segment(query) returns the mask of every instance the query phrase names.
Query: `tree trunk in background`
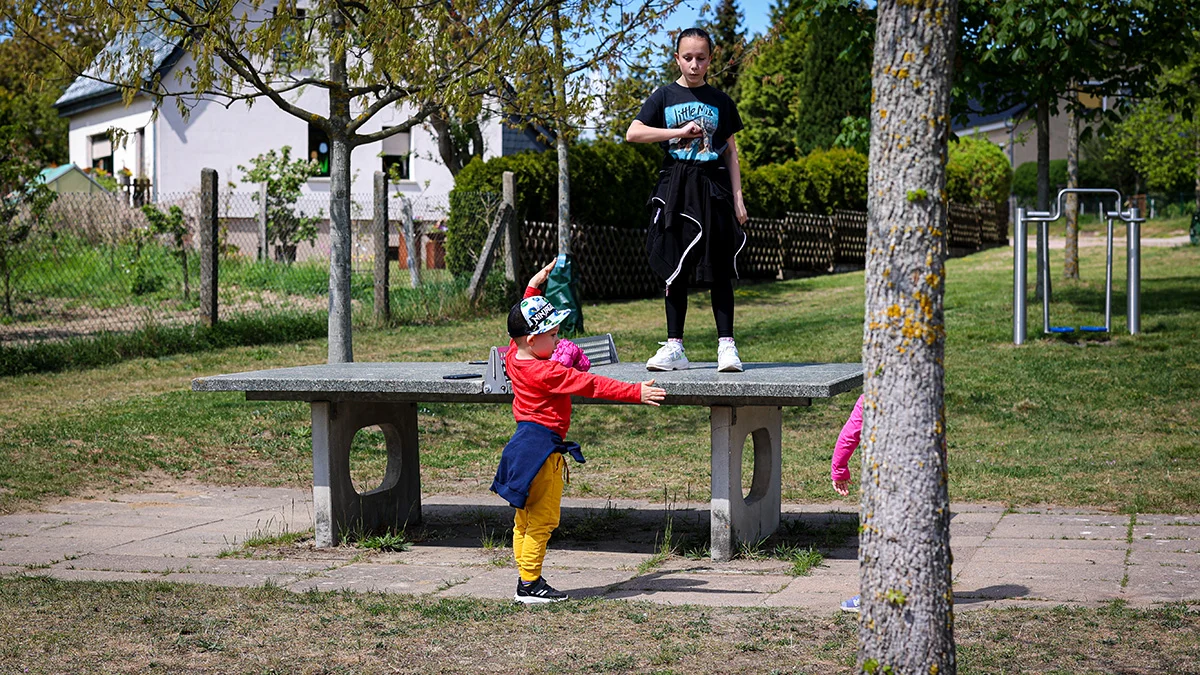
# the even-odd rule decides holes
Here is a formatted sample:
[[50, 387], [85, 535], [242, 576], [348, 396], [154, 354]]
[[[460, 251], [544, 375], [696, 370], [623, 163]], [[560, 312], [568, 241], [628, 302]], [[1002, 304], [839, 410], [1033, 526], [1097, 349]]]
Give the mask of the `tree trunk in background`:
[[[1064, 279], [1079, 279], [1078, 256], [1078, 195], [1068, 194], [1065, 204], [1066, 238], [1064, 257]], [[1068, 128], [1067, 147], [1067, 188], [1079, 188], [1079, 141], [1078, 116], [1073, 108], [1069, 108], [1067, 123]]]
[[[1050, 153], [1049, 119], [1050, 115], [1048, 102], [1043, 101], [1037, 104], [1036, 129], [1037, 159], [1037, 201], [1036, 210], [1044, 212], [1050, 209], [1050, 179], [1049, 175]], [[1043, 261], [1041, 249], [1041, 239], [1037, 235], [1039, 224], [1034, 222], [1032, 230], [1036, 238], [1036, 270], [1035, 299], [1040, 300], [1043, 296]]]
[[923, 3], [884, 0], [879, 2], [872, 83], [874, 94], [870, 156], [864, 347], [864, 417], [860, 561], [862, 612], [858, 626], [860, 671], [952, 675], [956, 672], [951, 586], [950, 511], [945, 443], [944, 386], [944, 299], [947, 207], [943, 197], [949, 120], [948, 115], [955, 44], [957, 0], [929, 0]]
[[353, 362], [351, 315], [351, 240], [350, 217], [351, 145], [345, 131], [351, 123], [345, 44], [344, 18], [338, 10], [331, 13], [332, 32], [329, 65], [330, 79], [338, 85], [329, 89], [330, 117], [330, 250], [328, 340], [328, 363]]
[[554, 79], [556, 103], [556, 140], [558, 164], [558, 256], [570, 255], [570, 190], [566, 106], [566, 89], [563, 48], [559, 8], [556, 4], [553, 9], [553, 25], [556, 73]]
[[1199, 133], [1196, 142], [1196, 171], [1195, 196], [1196, 212], [1200, 214], [1200, 135]]

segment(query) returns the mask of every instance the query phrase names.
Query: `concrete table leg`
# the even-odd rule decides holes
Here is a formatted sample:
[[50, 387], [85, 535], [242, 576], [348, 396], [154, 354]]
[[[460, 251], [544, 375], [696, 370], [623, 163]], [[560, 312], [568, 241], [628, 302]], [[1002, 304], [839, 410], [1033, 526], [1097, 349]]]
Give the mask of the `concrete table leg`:
[[[346, 531], [378, 534], [420, 522], [420, 472], [418, 454], [417, 407], [416, 403], [340, 403], [316, 401], [311, 403], [313, 439], [315, 546], [332, 547]], [[355, 491], [351, 480], [349, 460], [352, 440], [359, 430], [377, 424], [384, 433], [388, 457], [384, 479], [378, 488], [361, 494]]]
[[[714, 561], [726, 561], [731, 558], [736, 545], [742, 542], [753, 543], [773, 533], [780, 524], [781, 500], [781, 443], [782, 425], [780, 407], [738, 407], [712, 406], [711, 411], [712, 482], [711, 513], [711, 556]], [[742, 496], [742, 466], [744, 445], [749, 436], [753, 439], [754, 464], [752, 484], [748, 495]]]

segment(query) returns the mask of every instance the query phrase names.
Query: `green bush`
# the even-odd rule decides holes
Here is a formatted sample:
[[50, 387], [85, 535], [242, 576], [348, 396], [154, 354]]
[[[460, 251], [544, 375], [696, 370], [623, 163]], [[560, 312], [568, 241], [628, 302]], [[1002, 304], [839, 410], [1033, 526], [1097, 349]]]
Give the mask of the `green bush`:
[[[557, 221], [557, 153], [553, 150], [499, 157], [486, 161], [475, 158], [456, 176], [454, 189], [449, 196], [450, 209], [445, 247], [447, 268], [456, 276], [471, 275], [501, 194], [503, 172], [514, 172], [517, 220]], [[619, 226], [641, 227], [645, 220], [645, 202], [656, 179], [661, 160], [661, 150], [655, 145], [596, 141], [573, 145], [568, 151], [571, 174], [571, 219], [580, 224], [602, 223]]]
[[946, 191], [950, 201], [966, 204], [989, 202], [998, 204], [1007, 200], [1013, 180], [1013, 174], [1008, 158], [1000, 147], [983, 138], [971, 137], [962, 137], [949, 143], [949, 152], [946, 170]]
[[[1120, 178], [1107, 175], [1105, 163], [1083, 159], [1079, 166], [1079, 187], [1096, 188], [1119, 188], [1122, 183]], [[1033, 161], [1020, 164], [1013, 173], [1012, 186], [1012, 193], [1024, 201], [1031, 202], [1037, 198], [1037, 162]], [[1067, 186], [1067, 159], [1050, 160], [1049, 178], [1051, 200], [1058, 190]]]
[[829, 150], [818, 150], [801, 159], [743, 170], [742, 175], [743, 192], [748, 212], [751, 216], [775, 218], [783, 217], [787, 212], [831, 213], [834, 209], [866, 210], [867, 157], [852, 149], [838, 148]]

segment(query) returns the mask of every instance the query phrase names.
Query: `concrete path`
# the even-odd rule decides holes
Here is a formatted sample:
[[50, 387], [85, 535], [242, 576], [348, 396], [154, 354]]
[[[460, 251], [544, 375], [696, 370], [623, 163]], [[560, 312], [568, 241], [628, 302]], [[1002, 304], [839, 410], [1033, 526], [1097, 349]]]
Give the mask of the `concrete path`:
[[[408, 551], [381, 553], [347, 547], [313, 549], [310, 540], [247, 551], [246, 540], [311, 529], [311, 492], [290, 489], [197, 487], [168, 493], [122, 495], [101, 500], [69, 501], [35, 512], [0, 517], [0, 574], [44, 575], [71, 580], [149, 580], [234, 586], [274, 584], [293, 590], [353, 590], [510, 599], [516, 579], [509, 548], [485, 548], [486, 540], [502, 544], [509, 538], [511, 510], [496, 498], [429, 497], [424, 500], [425, 524], [410, 531], [416, 542]], [[958, 504], [952, 521], [956, 606], [968, 609], [1007, 604], [1096, 604], [1119, 598], [1137, 606], [1174, 601], [1200, 602], [1200, 516], [1100, 514], [1075, 510], [1047, 509], [1008, 513], [999, 506]], [[669, 513], [662, 504], [572, 499], [564, 502], [562, 527], [552, 540], [545, 575], [554, 585], [576, 597], [595, 596], [666, 603], [723, 606], [800, 606], [828, 612], [857, 591], [856, 513], [848, 505], [785, 505], [784, 527], [794, 542], [810, 541], [825, 553], [825, 562], [808, 576], [789, 576], [790, 563], [767, 559], [738, 559], [724, 564], [678, 555], [652, 566]], [[703, 535], [709, 518], [706, 505], [673, 505], [670, 515], [674, 541]]]

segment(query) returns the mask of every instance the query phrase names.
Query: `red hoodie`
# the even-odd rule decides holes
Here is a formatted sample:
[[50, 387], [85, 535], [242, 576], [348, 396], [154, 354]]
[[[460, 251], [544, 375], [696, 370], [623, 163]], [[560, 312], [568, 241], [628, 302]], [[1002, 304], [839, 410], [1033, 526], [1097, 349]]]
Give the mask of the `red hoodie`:
[[[514, 339], [510, 344], [505, 358], [507, 374], [512, 383], [513, 394], [513, 415], [517, 422], [525, 421], [538, 423], [550, 429], [565, 439], [569, 428], [572, 408], [571, 396], [635, 403], [641, 403], [641, 383], [628, 383], [605, 377], [568, 368], [556, 361], [539, 359], [516, 359], [517, 347]], [[530, 286], [525, 293], [526, 298], [542, 294], [539, 289]]]

